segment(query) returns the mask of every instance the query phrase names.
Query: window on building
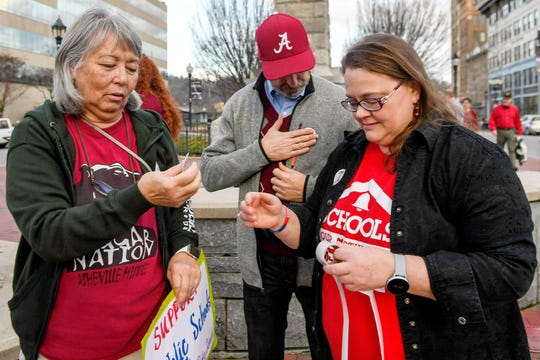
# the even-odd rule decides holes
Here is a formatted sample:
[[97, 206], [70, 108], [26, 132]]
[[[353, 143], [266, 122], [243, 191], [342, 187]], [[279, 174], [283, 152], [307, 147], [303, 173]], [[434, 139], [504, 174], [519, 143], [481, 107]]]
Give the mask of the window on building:
[[490, 14], [490, 19], [489, 23], [490, 25], [494, 25], [496, 23], [497, 19], [497, 14], [498, 13], [494, 12]]
[[486, 39], [486, 36], [485, 31], [484, 33], [483, 31], [479, 33], [479, 41], [481, 44], [485, 43]]
[[521, 107], [520, 108], [521, 113], [524, 114], [534, 114], [539, 112], [538, 105], [538, 100], [539, 100], [537, 95], [533, 96], [531, 96], [523, 98], [523, 103]]
[[502, 17], [506, 17], [509, 14], [510, 10], [508, 2], [507, 4], [504, 4], [501, 9], [502, 13]]
[[535, 51], [535, 44], [534, 40], [529, 40], [531, 41], [527, 42], [528, 46], [528, 51], [529, 57], [534, 57], [536, 56]]

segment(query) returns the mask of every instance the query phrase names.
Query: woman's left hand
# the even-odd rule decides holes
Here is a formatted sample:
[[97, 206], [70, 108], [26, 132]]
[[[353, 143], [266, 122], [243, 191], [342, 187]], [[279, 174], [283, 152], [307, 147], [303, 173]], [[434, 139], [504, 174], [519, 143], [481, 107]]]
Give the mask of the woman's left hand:
[[339, 248], [334, 251], [335, 262], [323, 266], [324, 271], [331, 275], [335, 275], [347, 290], [354, 291], [367, 291], [385, 287], [388, 279], [393, 275], [394, 263], [393, 254], [388, 251], [370, 247], [360, 247], [343, 245], [339, 245]]
[[168, 267], [167, 276], [175, 295], [178, 305], [183, 305], [194, 292], [199, 284], [201, 277], [200, 269], [196, 260], [188, 254], [183, 252], [181, 252], [176, 254], [170, 259]]
[[[333, 254], [335, 261], [329, 264], [323, 266], [324, 271], [329, 274], [337, 277], [347, 290], [352, 291], [366, 291], [385, 288], [388, 281], [395, 271], [394, 255], [389, 251], [372, 247], [361, 247], [344, 245], [340, 244]], [[406, 255], [406, 273], [410, 287], [408, 293], [436, 300], [436, 298], [432, 291], [430, 279], [424, 259], [420, 256], [410, 255]]]

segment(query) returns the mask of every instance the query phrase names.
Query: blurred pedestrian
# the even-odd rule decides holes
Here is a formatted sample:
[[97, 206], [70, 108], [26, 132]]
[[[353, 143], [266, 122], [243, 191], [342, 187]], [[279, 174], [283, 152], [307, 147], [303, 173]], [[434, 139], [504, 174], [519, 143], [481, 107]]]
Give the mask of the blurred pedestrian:
[[503, 103], [494, 107], [489, 119], [488, 127], [496, 138], [497, 145], [499, 145], [503, 150], [506, 144], [507, 147], [508, 155], [514, 169], [517, 170], [516, 157], [517, 136], [521, 136], [523, 132], [519, 110], [516, 106], [512, 104], [512, 96], [510, 92], [506, 91], [503, 96]]
[[468, 97], [464, 97], [461, 101], [464, 111], [464, 126], [465, 126], [471, 130], [477, 132], [479, 131], [479, 127], [477, 114], [475, 110], [470, 106], [472, 106], [472, 102], [470, 98]]
[[406, 41], [391, 34], [374, 34], [363, 38], [348, 50], [342, 62], [347, 99], [341, 103], [361, 125], [362, 130], [349, 136], [330, 156], [318, 179], [314, 191], [304, 204], [284, 204], [274, 195], [261, 192], [249, 192], [241, 203], [239, 216], [246, 226], [274, 231], [277, 237], [301, 256], [318, 258], [323, 265], [316, 270], [319, 299], [322, 309], [315, 324], [322, 324], [331, 347], [333, 359], [430, 359], [445, 360], [468, 359], [530, 359], [527, 338], [517, 300], [525, 294], [534, 278], [537, 263], [530, 206], [520, 181], [503, 152], [497, 145], [459, 125], [444, 98], [429, 78], [420, 57]]
[[141, 108], [156, 111], [161, 115], [167, 124], [175, 141], [178, 140], [178, 135], [182, 130], [182, 120], [178, 104], [174, 99], [157, 66], [147, 55], [143, 54], [140, 59], [139, 74], [138, 80], [135, 88], [141, 97], [142, 103]]
[[[261, 191], [275, 195], [283, 202], [303, 202], [311, 193], [328, 155], [344, 138], [344, 133], [359, 128], [355, 121], [340, 109], [339, 102], [346, 96], [342, 88], [310, 72], [316, 64], [303, 24], [296, 18], [286, 14], [276, 13], [267, 18], [256, 31], [259, 58], [262, 64], [262, 73], [255, 82], [247, 85], [232, 96], [225, 104], [217, 133], [201, 156], [201, 169], [205, 189], [212, 191], [239, 185], [241, 200], [247, 191]], [[302, 306], [312, 359], [330, 359], [325, 337], [318, 338], [314, 323], [315, 294], [312, 285], [313, 261], [297, 257], [296, 251], [284, 245], [270, 231], [246, 229], [238, 221], [237, 236], [239, 263], [243, 279], [244, 313], [247, 326], [249, 359], [254, 360], [267, 359], [272, 360], [283, 359], [289, 305], [293, 292]]]
[[464, 108], [461, 103], [455, 96], [453, 91], [449, 90], [445, 90], [444, 93], [448, 102], [447, 104], [450, 108], [453, 113], [455, 118], [460, 122], [463, 124], [464, 122]]
[[139, 110], [140, 100], [135, 90], [143, 44], [133, 25], [126, 19], [99, 8], [91, 8], [81, 14], [69, 28], [57, 53], [54, 72], [54, 102], [48, 101], [28, 113], [13, 132], [7, 157], [6, 196], [8, 207], [21, 233], [13, 277], [13, 297], [9, 302], [13, 327], [19, 338], [21, 351], [24, 359], [141, 359], [141, 341], [171, 287], [179, 304], [183, 304], [195, 290], [202, 276], [195, 257], [198, 238], [188, 200], [199, 189], [201, 176], [196, 163], [185, 169], [179, 162], [169, 130], [158, 113]]

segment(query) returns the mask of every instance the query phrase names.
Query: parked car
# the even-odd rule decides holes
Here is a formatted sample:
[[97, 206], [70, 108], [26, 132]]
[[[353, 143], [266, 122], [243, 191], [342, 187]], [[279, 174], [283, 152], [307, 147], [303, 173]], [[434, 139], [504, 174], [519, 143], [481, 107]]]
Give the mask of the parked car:
[[532, 115], [524, 115], [521, 119], [523, 131], [524, 136], [525, 135], [536, 135], [540, 134], [540, 114], [534, 114]]
[[13, 127], [9, 118], [0, 118], [0, 147], [2, 148], [6, 146], [9, 142], [11, 135]]

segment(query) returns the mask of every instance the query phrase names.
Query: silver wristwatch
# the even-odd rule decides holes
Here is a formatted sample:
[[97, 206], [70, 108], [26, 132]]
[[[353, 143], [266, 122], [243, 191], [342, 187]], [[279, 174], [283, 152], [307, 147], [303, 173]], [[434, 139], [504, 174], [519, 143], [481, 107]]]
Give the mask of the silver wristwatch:
[[393, 275], [387, 282], [386, 287], [389, 292], [395, 295], [401, 295], [406, 293], [409, 289], [409, 285], [406, 273], [406, 260], [404, 255], [400, 254], [394, 254], [395, 266], [395, 270]]

